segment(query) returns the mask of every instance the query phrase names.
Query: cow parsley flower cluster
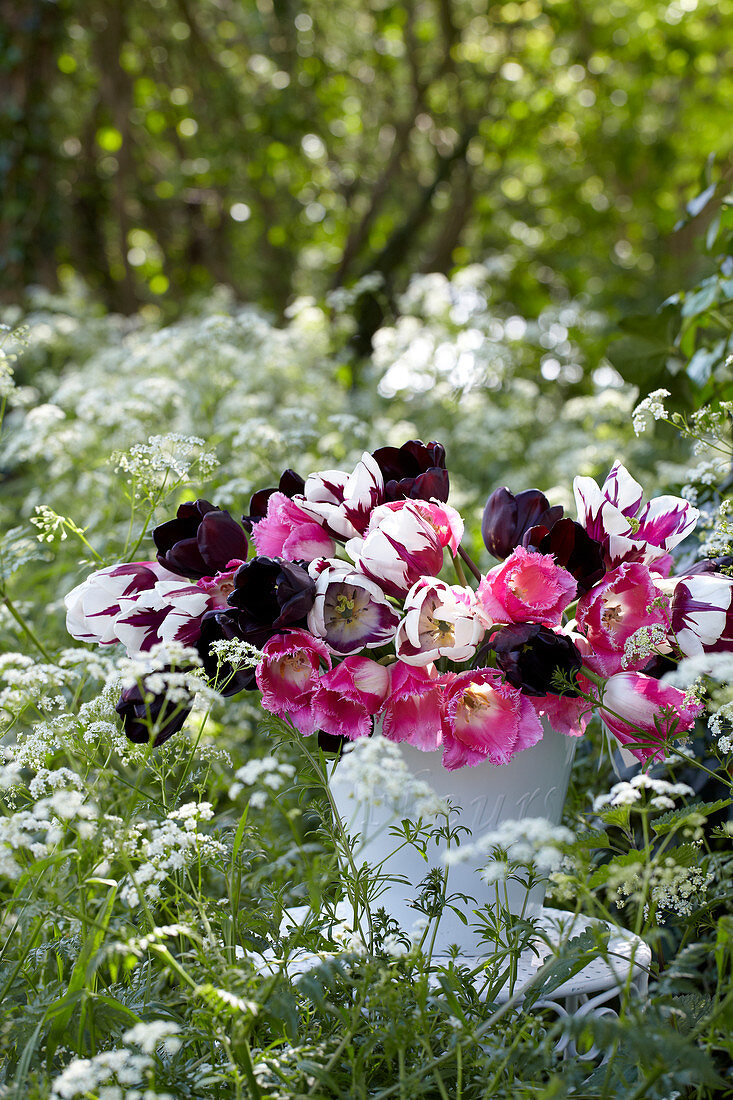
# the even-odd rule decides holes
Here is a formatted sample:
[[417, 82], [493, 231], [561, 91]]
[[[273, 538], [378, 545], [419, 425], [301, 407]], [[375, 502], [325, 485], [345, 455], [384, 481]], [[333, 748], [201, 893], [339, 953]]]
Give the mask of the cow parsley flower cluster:
[[244, 788], [260, 785], [266, 790], [256, 791], [250, 795], [249, 804], [256, 809], [263, 809], [267, 802], [267, 792], [277, 792], [294, 779], [296, 772], [294, 766], [282, 762], [271, 756], [266, 756], [263, 758], [250, 760], [235, 772], [235, 781], [229, 789], [229, 797], [235, 799]]
[[654, 420], [668, 419], [669, 415], [664, 404], [664, 399], [671, 396], [670, 391], [660, 388], [652, 392], [637, 405], [633, 412], [632, 424], [634, 432], [638, 436], [645, 431], [650, 417]]
[[696, 862], [693, 866], [681, 865], [671, 854], [649, 866], [640, 861], [625, 865], [615, 864], [610, 873], [606, 887], [611, 901], [620, 909], [624, 908], [630, 901], [638, 905], [643, 904], [645, 913], [648, 917], [650, 905], [654, 907], [657, 923], [664, 924], [668, 914], [687, 916], [703, 903], [709, 887], [714, 880], [714, 873]]
[[[627, 806], [638, 808], [650, 807], [659, 810], [674, 809], [675, 799], [683, 797], [694, 797], [695, 791], [686, 783], [671, 783], [665, 780], [654, 778], [646, 773], [640, 772], [628, 781], [622, 781], [614, 785], [609, 792], [595, 797], [593, 811], [597, 813], [608, 807]], [[644, 802], [644, 792], [652, 792], [648, 802], [643, 807], [637, 804]]]
[[508, 820], [479, 836], [469, 843], [447, 851], [444, 858], [448, 866], [485, 856], [494, 858], [487, 861], [483, 873], [486, 882], [494, 882], [506, 877], [510, 873], [512, 865], [532, 866], [541, 875], [557, 869], [561, 864], [565, 848], [575, 840], [574, 833], [567, 827], [555, 824], [544, 818], [525, 818], [520, 820]]
[[115, 452], [110, 459], [117, 471], [130, 475], [138, 486], [151, 493], [168, 481], [179, 482], [189, 479], [194, 469], [203, 480], [219, 465], [215, 455], [205, 449], [205, 441], [198, 437], [182, 435], [178, 433], [150, 436], [147, 444], [135, 444], [126, 452]]
[[660, 623], [642, 626], [629, 637], [624, 644], [624, 653], [622, 659], [622, 668], [638, 667], [641, 662], [657, 654], [660, 648], [664, 646], [667, 640], [666, 631]]
[[96, 806], [85, 800], [81, 791], [70, 788], [55, 790], [53, 794], [37, 801], [28, 809], [17, 810], [4, 817], [0, 817], [0, 876], [11, 879], [17, 879], [22, 872], [24, 861], [22, 852], [37, 860], [49, 855], [57, 844], [63, 839], [67, 827], [74, 829], [78, 836], [84, 838], [92, 835], [98, 812]]
[[407, 767], [398, 746], [378, 733], [369, 738], [361, 739], [346, 746], [344, 754], [338, 766], [340, 779], [352, 798], [358, 803], [363, 801], [375, 806], [384, 805], [409, 816], [430, 818], [447, 812], [446, 802], [439, 798], [427, 783], [416, 778]]
[[102, 844], [107, 863], [103, 870], [109, 871], [121, 851], [135, 867], [134, 876], [125, 877], [120, 893], [121, 897], [132, 909], [140, 903], [138, 888], [142, 886], [146, 898], [150, 901], [157, 900], [161, 894], [161, 886], [167, 877], [187, 867], [196, 860], [207, 862], [222, 856], [227, 850], [222, 842], [198, 831], [199, 824], [213, 818], [213, 808], [209, 802], [189, 802], [172, 811], [161, 821], [139, 820], [126, 827], [119, 817], [106, 816], [106, 825], [110, 831]]
[[[179, 1025], [169, 1020], [140, 1021], [123, 1034], [124, 1047], [98, 1053], [91, 1058], [75, 1058], [53, 1081], [50, 1100], [70, 1100], [96, 1093], [101, 1100], [174, 1100], [170, 1094], [141, 1088], [154, 1064], [154, 1055], [171, 1056], [179, 1050], [182, 1042], [177, 1036], [180, 1031]], [[142, 1053], [128, 1048], [137, 1047]], [[108, 1084], [114, 1080], [117, 1084]]]
[[716, 712], [711, 715], [708, 722], [709, 728], [712, 734], [717, 740], [717, 750], [723, 757], [733, 751], [733, 700], [721, 705]]

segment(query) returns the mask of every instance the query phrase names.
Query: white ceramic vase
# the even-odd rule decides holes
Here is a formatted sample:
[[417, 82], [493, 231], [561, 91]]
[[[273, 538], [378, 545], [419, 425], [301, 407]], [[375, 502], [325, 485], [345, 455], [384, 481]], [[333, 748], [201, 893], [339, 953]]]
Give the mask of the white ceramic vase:
[[[451, 826], [458, 824], [468, 828], [475, 839], [509, 819], [541, 818], [560, 824], [575, 748], [575, 739], [559, 734], [545, 721], [543, 740], [531, 748], [520, 752], [506, 765], [494, 766], [489, 763], [448, 771], [441, 764], [441, 752], [424, 752], [404, 743], [399, 748], [412, 775], [427, 782], [436, 794], [461, 807], [461, 814], [451, 814]], [[422, 915], [410, 904], [419, 894], [418, 886], [432, 868], [444, 869], [446, 841], [430, 841], [427, 863], [411, 845], [394, 851], [399, 843], [391, 831], [406, 817], [414, 819], [418, 816], [408, 794], [397, 808], [379, 799], [375, 801], [358, 799], [343, 769], [336, 767], [329, 784], [347, 834], [360, 836], [354, 854], [357, 867], [367, 861], [371, 867], [381, 867], [380, 875], [402, 880], [386, 883], [371, 908], [383, 907], [408, 933]], [[487, 945], [473, 925], [478, 922], [472, 910], [496, 903], [496, 885], [489, 885], [479, 874], [487, 859], [479, 857], [449, 865], [446, 894], [465, 894], [474, 901], [457, 904], [467, 919], [467, 925], [448, 906], [442, 912], [433, 948], [436, 953], [446, 952], [455, 943], [464, 957], [486, 955]], [[537, 916], [544, 900], [544, 885], [537, 885], [529, 892], [519, 883], [509, 881], [500, 883], [501, 904], [513, 913]], [[471, 838], [465, 833], [461, 843], [470, 843]]]

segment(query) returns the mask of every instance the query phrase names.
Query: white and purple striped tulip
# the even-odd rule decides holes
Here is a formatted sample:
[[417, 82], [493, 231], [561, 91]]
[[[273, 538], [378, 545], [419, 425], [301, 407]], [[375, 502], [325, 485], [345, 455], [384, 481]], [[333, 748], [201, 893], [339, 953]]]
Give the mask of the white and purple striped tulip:
[[135, 600], [140, 594], [153, 589], [159, 581], [170, 581], [180, 585], [181, 578], [154, 561], [146, 561], [119, 564], [95, 571], [66, 595], [64, 600], [67, 611], [66, 625], [68, 633], [77, 640], [106, 645], [115, 644], [119, 639], [115, 629], [115, 622], [120, 613], [120, 601], [125, 598]]
[[125, 646], [129, 655], [149, 650], [154, 644], [176, 642], [191, 646], [198, 640], [203, 613], [220, 606], [217, 600], [198, 585], [184, 583], [180, 577], [173, 581], [160, 581], [151, 589], [133, 598], [122, 597], [120, 601], [120, 612], [115, 621], [114, 627], [116, 636]]
[[364, 538], [352, 538], [346, 545], [346, 550], [360, 572], [376, 582], [386, 594], [398, 598], [403, 598], [422, 576], [437, 576], [443, 564], [443, 547], [440, 534], [411, 501], [406, 501], [404, 507], [396, 511], [385, 509], [375, 516]]
[[592, 538], [602, 544], [607, 567], [612, 569], [625, 561], [636, 561], [650, 566], [667, 558], [668, 552], [686, 537], [694, 528], [700, 513], [683, 499], [671, 496], [662, 496], [654, 499], [642, 507], [641, 488], [621, 463], [615, 462], [602, 487], [589, 477], [575, 477], [574, 492], [579, 522]]
[[293, 498], [298, 507], [337, 538], [348, 539], [360, 536], [366, 531], [373, 509], [384, 502], [384, 479], [376, 460], [365, 451], [351, 475], [340, 471], [327, 471], [309, 475], [306, 481], [303, 496]]
[[685, 576], [671, 579], [674, 586], [671, 608], [671, 624], [674, 637], [684, 656], [695, 656], [714, 649], [722, 636], [728, 633], [726, 626], [731, 610], [733, 591], [733, 579], [718, 573]]

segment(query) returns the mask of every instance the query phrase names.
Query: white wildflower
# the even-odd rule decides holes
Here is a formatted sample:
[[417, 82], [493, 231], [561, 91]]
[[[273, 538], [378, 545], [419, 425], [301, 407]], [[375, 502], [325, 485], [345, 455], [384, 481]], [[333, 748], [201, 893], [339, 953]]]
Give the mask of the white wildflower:
[[343, 782], [343, 787], [356, 802], [365, 802], [373, 806], [385, 805], [398, 813], [415, 818], [436, 816], [448, 812], [445, 800], [439, 798], [427, 783], [415, 777], [403, 759], [399, 746], [376, 732], [372, 737], [359, 739], [345, 746], [343, 755], [338, 764], [338, 780]]
[[651, 393], [637, 405], [633, 412], [632, 425], [635, 433], [638, 437], [647, 427], [649, 416], [655, 420], [667, 419], [669, 415], [664, 405], [664, 398], [670, 397], [670, 391], [663, 389], [657, 389]]
[[193, 861], [211, 862], [225, 854], [226, 848], [222, 842], [198, 831], [199, 823], [213, 819], [214, 812], [211, 804], [190, 802], [172, 810], [163, 821], [142, 820], [134, 822], [125, 830], [122, 822], [108, 816], [105, 820], [107, 832], [101, 845], [109, 868], [121, 851], [135, 865], [134, 882], [129, 877], [124, 879], [120, 896], [131, 908], [140, 903], [137, 886], [144, 887], [145, 896], [150, 900], [157, 900], [161, 893], [162, 885], [169, 876], [188, 867]]
[[633, 806], [643, 800], [643, 792], [648, 791], [653, 794], [649, 804], [655, 807], [655, 799], [664, 799], [672, 805], [665, 805], [664, 808], [673, 808], [675, 798], [684, 797], [694, 797], [695, 791], [685, 783], [671, 783], [665, 780], [655, 778], [640, 771], [628, 781], [622, 781], [613, 786], [609, 793], [597, 796], [593, 805], [594, 812], [601, 812], [605, 807]]
[[150, 436], [147, 444], [135, 444], [126, 452], [115, 452], [110, 458], [116, 470], [129, 474], [147, 491], [152, 492], [171, 480], [179, 482], [188, 479], [193, 469], [204, 479], [219, 464], [213, 452], [205, 451], [205, 442], [201, 438], [173, 433]]
[[[275, 757], [268, 756], [252, 760], [237, 770], [235, 774], [235, 783], [230, 787], [229, 796], [234, 800], [245, 786], [253, 786], [260, 784], [269, 790], [276, 791], [280, 789], [295, 777], [295, 766], [278, 761]], [[249, 802], [256, 808], [262, 808], [253, 802], [254, 794]]]
[[172, 1038], [181, 1030], [178, 1024], [167, 1020], [155, 1020], [147, 1022], [141, 1022], [124, 1032], [123, 1039], [125, 1043], [138, 1045], [145, 1054], [154, 1054], [161, 1045], [167, 1054], [174, 1054], [181, 1046], [180, 1040]]
[[233, 670], [256, 666], [263, 659], [263, 653], [250, 643], [237, 639], [213, 642], [208, 649], [216, 658], [219, 667], [225, 664], [230, 665]]
[[648, 626], [643, 626], [636, 630], [626, 641], [622, 661], [623, 668], [627, 668], [631, 665], [637, 665], [640, 660], [651, 657], [657, 654], [661, 648], [666, 646], [667, 642], [666, 630], [662, 624], [656, 623]]
[[444, 862], [450, 865], [487, 856], [483, 877], [488, 881], [496, 881], [506, 875], [509, 870], [508, 864], [532, 865], [542, 874], [559, 867], [563, 857], [563, 847], [573, 842], [575, 834], [565, 826], [556, 825], [544, 818], [525, 818], [520, 820], [508, 820], [478, 837], [471, 843], [462, 845], [456, 849], [448, 849], [443, 856]]
[[733, 653], [721, 652], [719, 653], [706, 653], [681, 659], [676, 669], [672, 670], [664, 675], [663, 682], [671, 684], [678, 687], [685, 688], [693, 684], [700, 676], [708, 676], [723, 682], [730, 682], [733, 678]]
[[145, 1072], [152, 1063], [148, 1056], [134, 1053], [126, 1049], [118, 1049], [100, 1053], [89, 1059], [74, 1059], [52, 1083], [51, 1100], [72, 1100], [76, 1097], [84, 1097], [115, 1077], [120, 1084], [134, 1086], [142, 1083]]
[[404, 956], [408, 953], [409, 949], [399, 937], [391, 933], [384, 936], [382, 943], [382, 948], [385, 953], [393, 958], [400, 958]]

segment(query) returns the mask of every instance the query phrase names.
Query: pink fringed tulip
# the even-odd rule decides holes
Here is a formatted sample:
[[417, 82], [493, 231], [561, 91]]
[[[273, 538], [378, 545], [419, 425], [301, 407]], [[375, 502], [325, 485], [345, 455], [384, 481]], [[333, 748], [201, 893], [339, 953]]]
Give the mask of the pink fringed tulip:
[[203, 577], [196, 582], [196, 586], [206, 592], [212, 601], [211, 606], [216, 609], [221, 609], [228, 606], [228, 596], [236, 589], [235, 576], [241, 566], [245, 564], [243, 560], [235, 559], [227, 564], [226, 570], [218, 573], [211, 577]]
[[587, 659], [589, 667], [607, 677], [626, 668], [643, 667], [648, 661], [648, 654], [640, 656], [636, 662], [624, 661], [625, 644], [638, 629], [659, 624], [667, 631], [670, 621], [668, 601], [661, 590], [656, 586], [648, 568], [641, 564], [628, 562], [611, 571], [579, 601], [577, 612], [577, 626], [585, 635], [591, 647], [591, 653]]
[[667, 557], [667, 553], [693, 530], [700, 513], [683, 499], [671, 496], [662, 496], [654, 499], [642, 507], [642, 489], [621, 463], [615, 462], [602, 487], [589, 477], [575, 477], [574, 490], [579, 522], [591, 536], [603, 545], [607, 567], [613, 568], [625, 561], [639, 561], [648, 565]]
[[457, 674], [446, 687], [444, 695], [443, 745], [443, 764], [450, 771], [465, 765], [476, 765], [486, 760], [495, 765], [506, 764], [517, 752], [530, 747], [541, 740], [543, 733], [541, 722], [530, 699], [504, 681], [500, 673], [493, 669], [480, 669]]
[[609, 732], [636, 757], [643, 761], [653, 758], [663, 760], [669, 740], [689, 732], [704, 708], [701, 704], [685, 702], [685, 694], [680, 690], [637, 671], [619, 673], [609, 678], [604, 687], [600, 715]]
[[402, 599], [422, 576], [436, 576], [440, 571], [443, 561], [443, 548], [440, 537], [432, 523], [425, 519], [413, 501], [405, 501], [403, 507], [395, 511], [388, 508], [379, 510], [363, 539], [351, 539], [346, 546], [347, 552], [355, 562], [358, 569], [377, 583], [387, 595]]
[[346, 658], [332, 670], [321, 677], [313, 699], [313, 711], [315, 727], [325, 733], [337, 736], [341, 735], [353, 740], [370, 734], [372, 730], [372, 717], [379, 711], [387, 696], [389, 688], [389, 673], [385, 667], [365, 657], [352, 656]]
[[271, 713], [288, 718], [301, 734], [307, 736], [313, 734], [318, 727], [315, 721], [312, 704], [322, 667], [331, 670], [331, 659], [327, 646], [304, 630], [293, 630], [286, 634], [275, 636], [267, 642], [263, 649], [264, 657], [257, 666], [256, 675], [257, 684], [262, 694], [262, 705]]
[[443, 694], [442, 687], [437, 673], [434, 669], [416, 668], [399, 661], [389, 667], [390, 680], [389, 695], [382, 711], [384, 736], [395, 742], [405, 741], [424, 751], [436, 750], [440, 744]]
[[268, 498], [266, 515], [253, 526], [252, 536], [258, 555], [292, 561], [310, 561], [320, 557], [331, 557], [335, 552], [334, 541], [325, 529], [291, 499], [277, 490]]
[[[555, 730], [567, 736], [578, 737], [583, 735], [593, 713], [591, 705], [586, 699], [565, 695], [549, 694], [543, 697], [535, 697], [531, 699], [539, 716], [546, 719]], [[589, 691], [592, 685], [580, 674], [577, 679], [580, 687], [584, 690]]]
[[396, 652], [399, 659], [410, 665], [425, 666], [432, 663], [442, 656], [454, 661], [463, 661], [472, 658], [484, 633], [484, 627], [477, 616], [472, 589], [452, 586], [441, 580], [423, 576], [410, 590], [404, 604], [405, 615], [398, 627], [396, 638]]
[[562, 613], [575, 596], [578, 584], [566, 569], [557, 565], [552, 556], [531, 552], [519, 545], [504, 562], [493, 569], [482, 579], [476, 592], [478, 612], [486, 624], [533, 622], [550, 627], [559, 624]]

